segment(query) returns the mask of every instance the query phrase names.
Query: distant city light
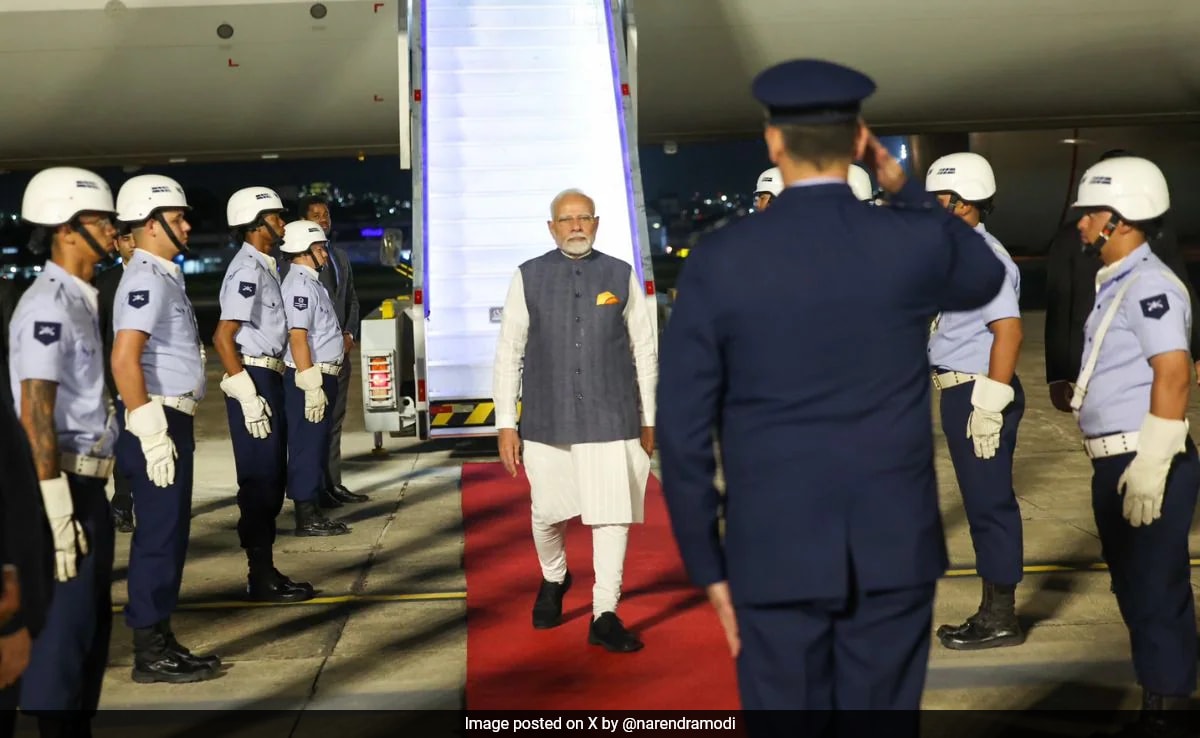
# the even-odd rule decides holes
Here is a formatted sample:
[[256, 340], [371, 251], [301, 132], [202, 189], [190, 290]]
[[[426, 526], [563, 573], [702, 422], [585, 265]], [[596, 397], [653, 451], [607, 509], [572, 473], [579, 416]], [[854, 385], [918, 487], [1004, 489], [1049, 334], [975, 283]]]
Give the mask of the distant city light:
[[360, 230], [360, 236], [363, 238], [381, 238], [384, 234], [384, 229], [380, 228], [364, 228]]

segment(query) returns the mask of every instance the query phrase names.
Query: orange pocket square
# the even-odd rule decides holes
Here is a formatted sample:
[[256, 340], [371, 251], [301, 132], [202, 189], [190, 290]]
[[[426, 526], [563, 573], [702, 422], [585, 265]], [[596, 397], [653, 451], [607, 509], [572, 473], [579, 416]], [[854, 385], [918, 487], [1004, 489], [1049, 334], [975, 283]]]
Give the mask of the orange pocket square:
[[615, 305], [620, 304], [619, 300], [613, 293], [606, 291], [599, 294], [596, 299], [596, 306], [609, 305]]

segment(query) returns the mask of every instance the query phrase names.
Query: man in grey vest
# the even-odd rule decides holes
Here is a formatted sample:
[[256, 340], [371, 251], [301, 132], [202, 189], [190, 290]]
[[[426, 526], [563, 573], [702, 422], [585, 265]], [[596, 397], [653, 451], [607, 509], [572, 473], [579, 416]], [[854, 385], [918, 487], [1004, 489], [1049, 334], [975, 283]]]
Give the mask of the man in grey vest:
[[[655, 315], [630, 264], [592, 249], [598, 225], [594, 201], [579, 190], [566, 190], [553, 199], [548, 227], [558, 248], [522, 264], [514, 275], [503, 310], [497, 348], [493, 387], [500, 456], [508, 472], [516, 477], [522, 454], [531, 488], [533, 537], [543, 576], [532, 613], [534, 629], [553, 628], [561, 623], [563, 597], [572, 582], [565, 557], [564, 537], [567, 521], [578, 516], [592, 531], [594, 573], [593, 613], [587, 642], [617, 653], [638, 651], [644, 645], [616, 616], [630, 524], [644, 522], [644, 500], [654, 442], [654, 401], [657, 378], [657, 347]], [[516, 422], [518, 392], [523, 400], [519, 435]]]

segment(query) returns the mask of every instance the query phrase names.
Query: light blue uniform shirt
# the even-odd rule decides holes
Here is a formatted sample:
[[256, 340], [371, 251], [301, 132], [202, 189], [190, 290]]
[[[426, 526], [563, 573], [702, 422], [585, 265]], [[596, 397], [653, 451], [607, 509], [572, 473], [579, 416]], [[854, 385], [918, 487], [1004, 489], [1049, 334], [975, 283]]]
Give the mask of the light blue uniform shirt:
[[142, 354], [141, 362], [148, 394], [172, 397], [189, 396], [198, 401], [204, 398], [206, 386], [204, 360], [193, 309], [186, 293], [182, 274], [178, 265], [136, 248], [121, 278], [114, 300], [113, 313], [114, 336], [122, 330], [137, 330], [149, 335]]
[[[309, 332], [307, 337], [313, 363], [336, 363], [342, 359], [344, 352], [344, 339], [332, 302], [325, 288], [318, 280], [316, 270], [294, 263], [283, 280], [282, 290], [289, 329], [303, 329]], [[285, 356], [285, 363], [294, 368], [295, 362], [289, 343]]]
[[1148, 360], [1159, 354], [1172, 351], [1189, 351], [1190, 297], [1165, 273], [1170, 271], [1146, 243], [1117, 263], [1103, 268], [1097, 276], [1098, 288], [1094, 307], [1085, 325], [1085, 339], [1082, 362], [1086, 362], [1091, 353], [1100, 323], [1124, 281], [1137, 274], [1137, 278], [1127, 290], [1103, 340], [1079, 413], [1078, 422], [1083, 435], [1088, 438], [1139, 430], [1149, 409], [1153, 372]]
[[928, 348], [929, 363], [934, 368], [972, 374], [986, 374], [989, 367], [993, 336], [987, 325], [998, 320], [1019, 317], [1020, 273], [1012, 259], [1001, 243], [980, 224], [975, 228], [983, 237], [998, 259], [1004, 264], [1007, 276], [995, 298], [982, 308], [968, 311], [942, 313], [937, 320]]
[[253, 357], [282, 358], [287, 342], [287, 327], [280, 282], [278, 274], [267, 262], [267, 258], [247, 242], [229, 264], [220, 292], [221, 320], [241, 322], [234, 337], [241, 353]]
[[110, 416], [105, 385], [103, 347], [95, 304], [96, 289], [79, 281], [55, 263], [48, 261], [39, 276], [20, 298], [9, 327], [9, 351], [10, 381], [18, 417], [21, 404], [20, 381], [41, 380], [57, 383], [54, 418], [60, 452], [106, 458], [112, 456], [117, 430], [114, 416]]

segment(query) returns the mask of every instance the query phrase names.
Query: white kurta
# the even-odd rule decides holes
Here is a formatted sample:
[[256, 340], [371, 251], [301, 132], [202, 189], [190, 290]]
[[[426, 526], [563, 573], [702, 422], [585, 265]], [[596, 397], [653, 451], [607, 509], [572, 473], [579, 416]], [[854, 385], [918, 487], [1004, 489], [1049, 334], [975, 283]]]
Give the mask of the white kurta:
[[[650, 458], [641, 447], [639, 439], [555, 446], [530, 442], [524, 444], [524, 462], [530, 482], [533, 514], [541, 523], [552, 524], [577, 516], [587, 525], [643, 523], [645, 491], [650, 470]], [[494, 368], [493, 393], [496, 429], [516, 428], [517, 406], [521, 381], [521, 365], [528, 335], [529, 319], [521, 273], [518, 269], [511, 283], [503, 310]], [[628, 302], [623, 309], [639, 386], [643, 427], [653, 427], [657, 378], [657, 329], [655, 315], [636, 278], [636, 273], [631, 272]]]

